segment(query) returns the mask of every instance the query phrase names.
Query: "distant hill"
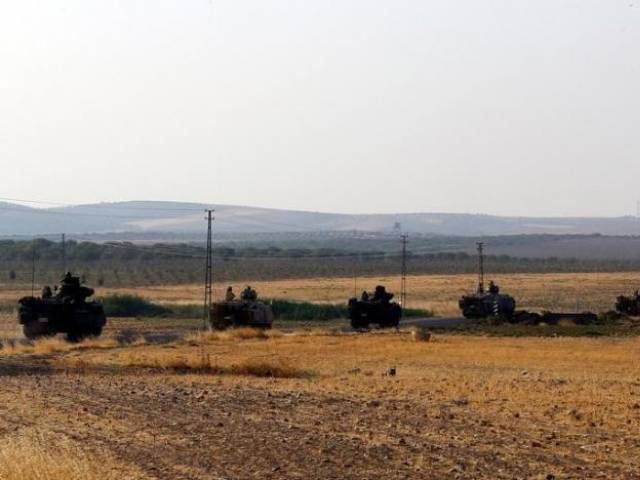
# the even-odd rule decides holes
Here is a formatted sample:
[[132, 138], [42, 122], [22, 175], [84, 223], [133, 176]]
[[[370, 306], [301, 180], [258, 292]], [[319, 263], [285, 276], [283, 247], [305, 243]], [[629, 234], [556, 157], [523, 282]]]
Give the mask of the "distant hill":
[[[335, 214], [226, 205], [215, 205], [215, 232], [234, 233], [318, 232], [336, 231], [392, 232], [396, 223], [401, 224], [402, 230], [410, 233], [465, 236], [528, 234], [579, 234], [636, 235], [640, 233], [640, 225], [635, 217], [599, 218], [555, 218], [509, 217], [475, 214], [415, 213], [383, 214]], [[49, 235], [63, 232], [71, 234], [83, 234], [163, 232], [169, 234], [186, 234], [202, 232], [204, 227], [204, 211], [209, 205], [193, 203], [141, 201], [106, 203], [50, 208], [34, 208], [0, 201], [0, 236], [33, 235]]]

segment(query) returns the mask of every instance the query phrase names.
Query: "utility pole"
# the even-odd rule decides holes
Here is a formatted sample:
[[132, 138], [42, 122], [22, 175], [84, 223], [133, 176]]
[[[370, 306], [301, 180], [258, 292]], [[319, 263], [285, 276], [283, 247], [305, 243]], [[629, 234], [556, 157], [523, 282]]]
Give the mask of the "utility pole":
[[61, 236], [61, 242], [62, 262], [62, 276], [66, 275], [67, 271], [66, 262], [66, 245], [65, 236], [64, 232]]
[[353, 269], [354, 290], [354, 298], [357, 298], [358, 294], [357, 293], [357, 270], [356, 263], [357, 259], [354, 258]]
[[207, 216], [206, 218], [207, 222], [207, 232], [206, 255], [204, 294], [203, 326], [205, 329], [210, 328], [210, 319], [212, 303], [213, 264], [212, 259], [212, 223], [214, 210], [210, 209], [206, 210]]
[[407, 263], [406, 259], [407, 255], [407, 251], [408, 235], [406, 234], [401, 235], [402, 249], [401, 275], [401, 287], [400, 298], [403, 314], [406, 307], [406, 298], [407, 294], [406, 289]]
[[484, 256], [483, 252], [484, 244], [483, 242], [477, 242], [478, 257], [479, 265], [478, 291], [478, 294], [484, 294]]
[[31, 274], [32, 272], [31, 292], [31, 296], [33, 297], [34, 296], [35, 286], [36, 264], [36, 243], [35, 238], [32, 242], [32, 269]]

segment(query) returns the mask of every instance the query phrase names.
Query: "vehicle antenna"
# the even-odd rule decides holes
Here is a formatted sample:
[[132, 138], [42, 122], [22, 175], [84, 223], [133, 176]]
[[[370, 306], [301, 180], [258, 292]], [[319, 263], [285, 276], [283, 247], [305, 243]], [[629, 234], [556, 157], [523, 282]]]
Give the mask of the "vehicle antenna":
[[357, 260], [354, 259], [353, 266], [353, 270], [354, 290], [354, 298], [357, 298], [358, 295], [357, 290]]
[[62, 233], [61, 238], [61, 242], [62, 262], [62, 273], [63, 277], [65, 275], [67, 271], [66, 262], [66, 246], [65, 235], [66, 234]]
[[483, 252], [484, 244], [483, 242], [477, 242], [478, 257], [479, 265], [478, 294], [484, 294], [484, 256]]
[[36, 260], [36, 247], [35, 238], [32, 243], [32, 273], [31, 296], [34, 297], [35, 283]]

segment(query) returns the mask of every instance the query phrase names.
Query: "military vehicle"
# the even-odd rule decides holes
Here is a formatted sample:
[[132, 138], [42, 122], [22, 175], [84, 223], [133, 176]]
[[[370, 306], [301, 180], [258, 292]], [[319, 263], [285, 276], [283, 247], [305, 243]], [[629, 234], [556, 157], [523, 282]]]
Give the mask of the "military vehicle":
[[631, 316], [640, 316], [640, 292], [636, 291], [633, 296], [618, 296], [616, 303], [616, 311], [623, 314]]
[[390, 302], [394, 295], [387, 292], [385, 286], [377, 285], [372, 297], [365, 291], [360, 299], [354, 297], [349, 300], [348, 305], [349, 316], [352, 328], [357, 330], [367, 328], [372, 324], [376, 324], [381, 328], [389, 328], [398, 326], [402, 315], [402, 308], [397, 302]]
[[464, 317], [470, 319], [476, 319], [497, 316], [508, 318], [512, 317], [516, 308], [516, 302], [514, 298], [508, 295], [501, 294], [498, 285], [491, 281], [487, 290], [485, 290], [484, 281], [484, 259], [483, 242], [478, 242], [479, 272], [479, 280], [477, 289], [475, 294], [462, 296], [458, 303]]
[[500, 294], [498, 286], [494, 284], [495, 290], [487, 292], [479, 289], [476, 294], [463, 296], [459, 301], [459, 306], [465, 318], [472, 319], [485, 318], [491, 316], [502, 316], [509, 319], [515, 313], [516, 303], [514, 298], [508, 295]]
[[274, 317], [271, 306], [258, 300], [256, 291], [248, 287], [242, 292], [240, 300], [236, 300], [229, 289], [225, 300], [213, 303], [210, 316], [210, 323], [212, 329], [219, 330], [223, 330], [234, 327], [247, 327], [265, 329], [271, 329]]
[[87, 301], [94, 293], [94, 289], [81, 285], [80, 278], [67, 273], [62, 280], [59, 288], [54, 295], [48, 285], [43, 288], [42, 297], [27, 296], [19, 299], [18, 321], [23, 327], [24, 334], [27, 338], [32, 339], [64, 333], [69, 341], [79, 341], [86, 337], [96, 337], [101, 334], [106, 321], [103, 305], [96, 301]]

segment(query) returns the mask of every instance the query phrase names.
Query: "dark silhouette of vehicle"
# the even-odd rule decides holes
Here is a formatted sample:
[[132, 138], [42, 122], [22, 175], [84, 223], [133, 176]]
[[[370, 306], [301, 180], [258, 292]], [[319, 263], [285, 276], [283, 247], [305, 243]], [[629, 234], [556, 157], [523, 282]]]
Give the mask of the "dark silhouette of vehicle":
[[271, 329], [273, 322], [273, 313], [270, 306], [260, 301], [251, 302], [245, 301], [234, 301], [230, 302], [217, 302], [212, 305], [211, 318], [210, 323], [212, 328], [218, 330], [222, 330], [233, 327], [250, 327], [254, 328]]
[[349, 316], [352, 328], [357, 329], [362, 329], [369, 328], [370, 324], [375, 324], [382, 328], [387, 328], [398, 327], [402, 314], [402, 308], [397, 302], [390, 302], [394, 295], [387, 292], [384, 286], [378, 285], [372, 297], [365, 290], [360, 299], [354, 297], [349, 300], [348, 305]]
[[484, 290], [479, 288], [475, 294], [463, 296], [459, 301], [459, 306], [465, 318], [473, 319], [484, 318], [492, 316], [501, 316], [509, 318], [514, 314], [516, 307], [516, 302], [514, 298], [509, 295], [501, 294], [497, 285], [491, 282], [489, 291], [485, 292]]
[[19, 299], [18, 321], [23, 327], [24, 334], [27, 338], [32, 339], [64, 333], [69, 341], [79, 341], [86, 337], [98, 337], [106, 323], [106, 318], [102, 303], [95, 301], [87, 301], [94, 293], [94, 289], [81, 285], [80, 278], [67, 273], [62, 280], [59, 288], [54, 295], [48, 285], [43, 288], [42, 297], [27, 296]]
[[462, 296], [459, 301], [459, 306], [464, 317], [470, 319], [476, 319], [497, 316], [508, 318], [512, 317], [516, 308], [516, 302], [514, 298], [509, 295], [501, 294], [498, 285], [491, 281], [487, 290], [485, 290], [484, 281], [484, 256], [483, 251], [484, 243], [478, 242], [479, 278], [477, 290], [474, 294]]
[[640, 292], [636, 290], [633, 296], [621, 296], [617, 297], [616, 305], [615, 307], [617, 312], [627, 315], [632, 316], [640, 316]]
[[271, 306], [258, 300], [257, 293], [249, 286], [242, 292], [240, 300], [236, 300], [234, 295], [230, 295], [231, 289], [227, 289], [227, 296], [224, 301], [213, 303], [210, 316], [210, 323], [212, 329], [219, 330], [235, 327], [246, 327], [268, 329], [272, 327], [274, 316]]

